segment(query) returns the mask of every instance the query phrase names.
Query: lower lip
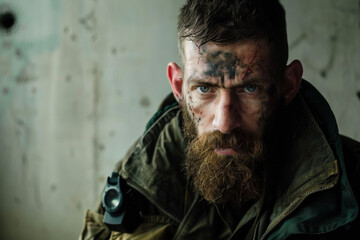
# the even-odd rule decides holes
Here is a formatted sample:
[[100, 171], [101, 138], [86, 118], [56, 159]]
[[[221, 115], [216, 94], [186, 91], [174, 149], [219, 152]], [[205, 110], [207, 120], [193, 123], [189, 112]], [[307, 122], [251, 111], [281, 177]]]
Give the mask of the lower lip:
[[222, 155], [233, 155], [237, 153], [236, 151], [235, 151], [231, 148], [226, 148], [222, 149], [216, 149], [214, 150], [217, 154]]

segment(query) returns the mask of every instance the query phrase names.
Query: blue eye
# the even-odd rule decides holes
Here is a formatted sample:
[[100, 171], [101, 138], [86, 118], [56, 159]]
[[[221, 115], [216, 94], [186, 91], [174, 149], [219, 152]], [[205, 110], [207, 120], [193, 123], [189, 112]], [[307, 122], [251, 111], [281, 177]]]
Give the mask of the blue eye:
[[256, 91], [257, 90], [257, 86], [255, 85], [251, 85], [247, 86], [243, 89], [245, 89], [245, 92], [252, 93]]
[[199, 86], [201, 87], [197, 87], [197, 90], [201, 93], [205, 93], [209, 92], [210, 88], [205, 86]]

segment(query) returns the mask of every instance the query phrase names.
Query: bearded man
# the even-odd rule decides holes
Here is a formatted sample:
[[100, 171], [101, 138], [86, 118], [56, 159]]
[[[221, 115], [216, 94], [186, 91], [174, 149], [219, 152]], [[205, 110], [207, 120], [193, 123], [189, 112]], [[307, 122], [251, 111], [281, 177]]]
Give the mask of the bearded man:
[[262, 1], [238, 0], [189, 0], [181, 10], [178, 23], [180, 66], [173, 62], [168, 63], [167, 73], [173, 93], [167, 97], [147, 126], [146, 131], [117, 165], [115, 173], [108, 179], [101, 205], [96, 212], [88, 211], [80, 239], [340, 239], [352, 239], [359, 235], [358, 206], [357, 201], [359, 189], [359, 143], [338, 135], [335, 119], [326, 101], [311, 84], [302, 79], [303, 70], [300, 61], [296, 60], [287, 65], [288, 49], [284, 9], [277, 0]]

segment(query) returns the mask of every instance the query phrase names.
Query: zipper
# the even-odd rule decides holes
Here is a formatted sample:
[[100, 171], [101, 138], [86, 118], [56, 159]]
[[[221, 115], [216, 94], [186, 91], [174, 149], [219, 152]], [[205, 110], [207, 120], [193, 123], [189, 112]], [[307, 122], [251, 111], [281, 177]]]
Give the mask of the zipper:
[[253, 236], [253, 238], [251, 239], [255, 240], [256, 239], [258, 224], [259, 226], [259, 221], [258, 221], [255, 226]]
[[177, 231], [176, 229], [175, 235], [170, 239], [174, 240], [178, 239], [182, 239], [184, 238], [183, 233], [184, 235], [184, 231], [186, 231], [188, 227], [189, 220], [192, 214], [193, 214], [193, 210], [196, 204], [199, 200], [199, 194], [196, 194], [193, 201], [188, 209], [187, 214], [186, 213], [183, 219], [179, 225]]
[[[261, 240], [264, 240], [267, 234], [269, 234], [281, 221], [292, 213], [307, 197], [315, 193], [327, 190], [335, 186], [337, 181], [332, 181], [332, 183], [324, 186], [315, 187], [312, 189], [304, 193], [303, 197], [299, 197], [295, 200], [284, 210], [282, 214], [270, 224], [265, 232], [261, 238]], [[256, 233], [254, 233], [254, 238], [255, 240]], [[326, 181], [330, 180], [328, 179], [329, 180], [324, 180]], [[331, 176], [334, 177], [336, 176]]]

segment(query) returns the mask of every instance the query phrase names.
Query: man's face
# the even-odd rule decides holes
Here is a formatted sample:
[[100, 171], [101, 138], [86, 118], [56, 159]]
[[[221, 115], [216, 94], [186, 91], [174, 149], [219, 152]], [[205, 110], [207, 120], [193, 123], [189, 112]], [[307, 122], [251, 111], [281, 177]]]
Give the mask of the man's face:
[[[229, 133], [238, 129], [256, 136], [260, 137], [263, 131], [264, 121], [269, 114], [275, 107], [276, 94], [278, 89], [271, 74], [270, 54], [268, 44], [265, 40], [253, 41], [249, 40], [238, 44], [223, 46], [218, 46], [213, 43], [208, 43], [199, 48], [193, 43], [189, 41], [184, 41], [184, 55], [185, 59], [183, 73], [183, 95], [185, 107], [196, 125], [198, 135], [217, 130], [223, 133]], [[233, 149], [229, 148], [227, 149], [215, 149], [214, 151], [220, 155], [230, 155], [234, 153]]]
[[185, 41], [184, 46], [185, 60], [182, 90], [183, 98], [182, 102], [184, 123], [184, 131], [188, 144], [186, 156], [186, 169], [195, 186], [207, 201], [222, 203], [232, 201], [238, 204], [244, 201], [256, 198], [260, 195], [264, 182], [264, 147], [263, 136], [271, 115], [275, 108], [278, 96], [278, 90], [271, 74], [269, 50], [266, 41], [249, 41], [227, 46], [218, 46], [213, 43], [207, 43], [199, 49], [193, 42]]

